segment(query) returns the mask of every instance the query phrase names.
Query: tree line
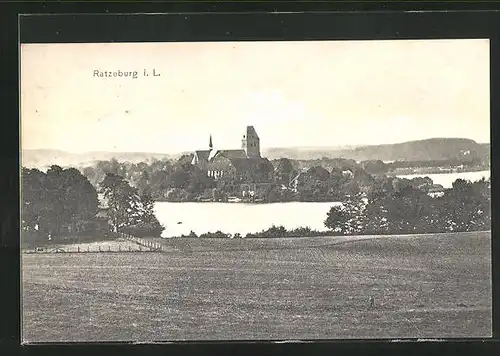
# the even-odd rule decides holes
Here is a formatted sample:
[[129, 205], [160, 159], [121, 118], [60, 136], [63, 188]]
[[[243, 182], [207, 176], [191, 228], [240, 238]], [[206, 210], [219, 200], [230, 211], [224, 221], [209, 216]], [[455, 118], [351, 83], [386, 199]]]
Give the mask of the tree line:
[[106, 235], [107, 229], [96, 223], [96, 217], [100, 204], [97, 193], [102, 193], [107, 205], [107, 210], [111, 232], [127, 232], [135, 235], [160, 236], [163, 229], [154, 214], [153, 207], [154, 201], [147, 191], [140, 193], [121, 177], [113, 174], [106, 174], [96, 188], [79, 170], [72, 168], [64, 169], [53, 164], [46, 173], [39, 170], [22, 167], [21, 176], [21, 226], [24, 238], [28, 240], [46, 239], [48, 237], [55, 240], [63, 236], [72, 235]]
[[38, 233], [45, 236], [50, 235], [57, 236], [63, 232], [63, 227], [70, 227], [74, 229], [83, 222], [90, 221], [94, 218], [98, 208], [98, 198], [97, 191], [83, 175], [76, 168], [63, 169], [58, 166], [52, 166], [45, 173], [37, 169], [28, 169], [23, 167], [21, 173], [21, 223], [22, 231], [29, 233]]
[[445, 189], [442, 196], [432, 197], [410, 184], [393, 185], [394, 179], [387, 178], [372, 187], [368, 194], [360, 194], [346, 197], [342, 205], [332, 207], [328, 213], [324, 225], [333, 231], [342, 235], [377, 234], [400, 234], [423, 233], [458, 232], [490, 230], [491, 226], [491, 193], [490, 180], [482, 179], [473, 183], [459, 178], [454, 182], [452, 188]]
[[[80, 169], [94, 186], [98, 186], [107, 173], [121, 176], [141, 193], [147, 191], [155, 201], [187, 202], [204, 201], [226, 201], [231, 197], [240, 197], [242, 193], [242, 184], [250, 184], [255, 181], [255, 177], [272, 175], [267, 184], [257, 185], [255, 196], [262, 202], [283, 202], [296, 201], [327, 202], [342, 201], [345, 196], [355, 196], [371, 189], [391, 168], [407, 166], [408, 163], [401, 162], [385, 163], [379, 160], [364, 161], [359, 163], [350, 159], [336, 158], [332, 159], [326, 158], [311, 160], [295, 160], [284, 158], [272, 160], [270, 165], [256, 166], [259, 171], [252, 175], [244, 175], [238, 179], [230, 175], [224, 175], [216, 179], [208, 176], [206, 171], [199, 167], [191, 164], [191, 155], [185, 155], [176, 160], [168, 159], [137, 163], [119, 162], [115, 159], [108, 161], [100, 161], [93, 165]], [[413, 179], [411, 185], [423, 191], [433, 186], [432, 180], [426, 177]], [[430, 165], [436, 165], [438, 161], [431, 161]], [[422, 166], [426, 162], [416, 162]]]
[[[271, 161], [271, 165], [261, 165], [256, 168], [259, 172], [244, 175], [237, 179], [233, 176], [225, 175], [216, 179], [208, 176], [206, 171], [199, 167], [190, 163], [191, 159], [190, 155], [185, 155], [176, 160], [165, 159], [139, 163], [119, 162], [114, 159], [107, 161], [100, 161], [93, 165], [81, 168], [82, 172], [94, 186], [98, 186], [107, 174], [115, 174], [121, 176], [140, 192], [148, 191], [155, 201], [190, 202], [205, 200], [225, 201], [232, 196], [241, 196], [241, 184], [251, 184], [255, 182], [255, 177], [273, 177], [268, 182], [257, 187], [256, 196], [263, 202], [310, 201], [337, 201], [347, 194], [356, 194], [361, 190], [372, 184], [373, 169], [369, 172], [353, 160], [341, 159], [328, 159], [307, 161], [293, 160], [284, 158]], [[296, 185], [293, 178], [297, 178]]]

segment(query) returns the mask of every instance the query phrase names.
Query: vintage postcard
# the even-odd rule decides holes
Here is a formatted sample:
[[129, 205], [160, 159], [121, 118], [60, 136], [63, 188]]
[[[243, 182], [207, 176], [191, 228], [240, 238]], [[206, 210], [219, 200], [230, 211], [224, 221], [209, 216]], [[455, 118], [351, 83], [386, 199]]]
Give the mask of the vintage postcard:
[[468, 40], [316, 41], [22, 44], [20, 52], [21, 98], [21, 158], [22, 340], [26, 343], [42, 342], [228, 340], [274, 340], [460, 338], [492, 337], [489, 40]]

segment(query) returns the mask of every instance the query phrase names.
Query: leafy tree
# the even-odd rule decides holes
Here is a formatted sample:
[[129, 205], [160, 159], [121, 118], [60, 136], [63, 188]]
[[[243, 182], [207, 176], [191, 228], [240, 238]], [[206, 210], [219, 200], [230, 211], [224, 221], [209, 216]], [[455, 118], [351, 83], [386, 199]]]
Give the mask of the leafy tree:
[[190, 154], [183, 154], [177, 161], [178, 164], [183, 165], [191, 165], [191, 160], [192, 162], [193, 156]]
[[187, 189], [188, 193], [191, 193], [196, 195], [200, 195], [204, 193], [206, 189], [213, 189], [216, 185], [214, 179], [208, 176], [205, 172], [198, 168], [195, 168], [192, 172], [189, 178]]
[[109, 170], [107, 173], [113, 173], [111, 174], [122, 175], [120, 163], [118, 162], [116, 158], [113, 157], [110, 161], [110, 165]]
[[120, 231], [120, 228], [137, 223], [133, 220], [139, 200], [138, 196], [133, 189], [122, 177], [112, 173], [107, 173], [105, 178], [101, 183], [101, 190], [108, 203], [110, 209], [109, 212], [110, 218], [115, 231]]
[[224, 189], [218, 188], [214, 188], [212, 192], [214, 201], [226, 201], [228, 197], [228, 195], [225, 191]]
[[329, 194], [332, 190], [331, 187], [330, 174], [327, 170], [320, 166], [314, 166], [307, 170], [303, 175], [298, 188], [299, 190], [299, 196], [301, 201], [324, 201], [329, 200]]
[[137, 207], [138, 212], [137, 217], [132, 221], [136, 224], [128, 226], [123, 230], [137, 236], [152, 236], [159, 237], [164, 229], [156, 217], [154, 213], [154, 201], [151, 196], [146, 190], [140, 197], [140, 203]]
[[147, 190], [150, 184], [149, 173], [145, 170], [143, 170], [140, 175], [140, 177], [136, 185], [139, 192], [141, 193]]
[[269, 182], [274, 180], [273, 174], [274, 170], [274, 168], [271, 162], [266, 159], [267, 160], [262, 160], [258, 163], [257, 168], [257, 172], [259, 175], [258, 179], [263, 182]]
[[326, 227], [330, 229], [334, 232], [346, 235], [358, 234], [363, 233], [365, 229], [366, 213], [366, 200], [361, 193], [352, 197], [348, 197], [342, 204], [341, 206], [333, 206], [327, 214], [327, 218], [324, 223]]
[[487, 230], [491, 229], [491, 189], [490, 180], [482, 179], [471, 184], [473, 193], [477, 199], [474, 205], [474, 213], [472, 223], [472, 227], [478, 230]]
[[334, 206], [330, 208], [327, 214], [327, 217], [324, 223], [326, 227], [334, 231], [334, 232], [345, 233], [346, 231], [346, 225], [348, 221], [351, 217], [349, 215], [349, 211], [343, 206]]
[[412, 179], [411, 178], [410, 185], [414, 188], [421, 189], [425, 189], [433, 184], [433, 183], [432, 179], [426, 176], [427, 177], [416, 177]]
[[237, 196], [241, 194], [240, 186], [239, 182], [235, 181], [230, 175], [224, 175], [216, 180], [215, 184], [216, 190], [216, 195], [215, 200], [226, 200], [228, 196], [236, 195]]
[[392, 194], [383, 200], [383, 207], [387, 212], [388, 230], [393, 233], [410, 233], [417, 230], [421, 230], [421, 222], [425, 220], [426, 211], [424, 210], [431, 199], [423, 192], [410, 187], [405, 187], [400, 190], [397, 190]]
[[282, 158], [277, 161], [276, 166], [274, 170], [275, 181], [284, 184], [288, 184], [291, 179], [294, 172], [294, 168], [291, 162], [288, 158]]
[[330, 178], [330, 174], [329, 171], [324, 168], [320, 166], [315, 166], [310, 168], [307, 172], [307, 176], [312, 180], [320, 181], [321, 182], [325, 182]]
[[175, 188], [171, 190], [170, 189], [166, 196], [168, 200], [168, 201], [179, 202], [183, 202], [188, 201], [188, 194], [186, 191], [186, 190]]
[[98, 186], [99, 182], [103, 180], [105, 175], [105, 173], [96, 166], [90, 166], [83, 168], [82, 172], [83, 174], [89, 181], [94, 187]]
[[168, 172], [164, 171], [155, 171], [150, 174], [149, 189], [151, 193], [155, 198], [163, 197], [162, 191], [163, 192], [167, 191], [170, 188]]
[[389, 166], [382, 161], [380, 160], [370, 160], [361, 162], [362, 167], [367, 173], [377, 175], [384, 174], [388, 172], [389, 168]]
[[27, 231], [36, 229], [44, 234], [51, 233], [55, 237], [61, 233], [61, 229], [64, 224], [71, 225], [74, 231], [77, 223], [94, 218], [98, 205], [97, 193], [86, 177], [74, 168], [64, 169], [54, 165], [48, 169], [46, 174], [38, 170], [22, 169], [22, 213], [23, 229]]
[[64, 189], [63, 194], [63, 200], [65, 223], [71, 223], [74, 231], [77, 222], [90, 220], [94, 218], [98, 207], [98, 199], [97, 192], [85, 176], [83, 176], [76, 168], [69, 168], [62, 171], [61, 178], [62, 184], [60, 189]]
[[21, 205], [21, 220], [23, 231], [33, 231], [44, 228], [41, 224], [44, 217], [43, 215], [46, 209], [48, 195], [48, 191], [45, 183], [46, 177], [44, 173], [37, 169], [28, 169], [23, 167], [21, 174], [21, 196], [22, 200]]
[[444, 229], [448, 231], [472, 231], [484, 229], [489, 229], [491, 225], [491, 212], [490, 207], [491, 201], [489, 184], [484, 180], [473, 183], [458, 178], [453, 184], [452, 189], [447, 190], [442, 198], [440, 198], [441, 204], [441, 223]]
[[160, 236], [164, 228], [161, 226], [154, 213], [154, 200], [148, 191], [143, 192], [141, 196], [137, 189], [130, 186], [129, 183], [120, 176], [110, 173], [108, 173], [101, 184], [101, 188], [104, 196], [108, 201], [110, 216], [115, 231], [121, 231], [130, 233], [141, 236]]
[[275, 184], [274, 184], [267, 186], [262, 193], [262, 195], [264, 198], [266, 202], [270, 203], [275, 202], [279, 202], [281, 199], [281, 191], [280, 187]]
[[186, 170], [182, 169], [178, 169], [172, 173], [168, 178], [169, 186], [172, 188], [184, 189], [188, 187], [190, 175]]

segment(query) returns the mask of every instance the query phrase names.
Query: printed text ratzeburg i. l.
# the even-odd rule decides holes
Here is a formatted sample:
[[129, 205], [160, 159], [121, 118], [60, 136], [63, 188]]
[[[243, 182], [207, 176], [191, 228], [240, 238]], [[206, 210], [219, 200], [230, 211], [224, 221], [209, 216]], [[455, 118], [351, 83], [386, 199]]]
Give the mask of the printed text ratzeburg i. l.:
[[124, 71], [120, 70], [110, 71], [106, 71], [94, 69], [93, 73], [93, 77], [102, 78], [127, 78], [136, 79], [140, 76], [146, 77], [150, 76], [157, 77], [161, 75], [154, 69], [151, 70], [145, 69], [142, 72], [138, 71]]

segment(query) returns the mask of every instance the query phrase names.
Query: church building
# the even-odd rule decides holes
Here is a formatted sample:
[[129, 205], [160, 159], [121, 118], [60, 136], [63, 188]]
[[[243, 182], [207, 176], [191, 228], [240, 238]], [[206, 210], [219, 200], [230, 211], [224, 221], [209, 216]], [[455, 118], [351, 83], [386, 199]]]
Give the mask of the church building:
[[211, 135], [209, 141], [209, 146], [207, 150], [196, 150], [193, 155], [192, 164], [196, 165], [206, 170], [207, 174], [216, 180], [225, 175], [231, 175], [232, 179], [239, 181], [264, 182], [268, 182], [272, 180], [273, 174], [273, 166], [267, 158], [261, 157], [260, 148], [260, 139], [254, 127], [247, 125], [246, 132], [243, 136], [241, 143], [241, 149], [214, 149]]

